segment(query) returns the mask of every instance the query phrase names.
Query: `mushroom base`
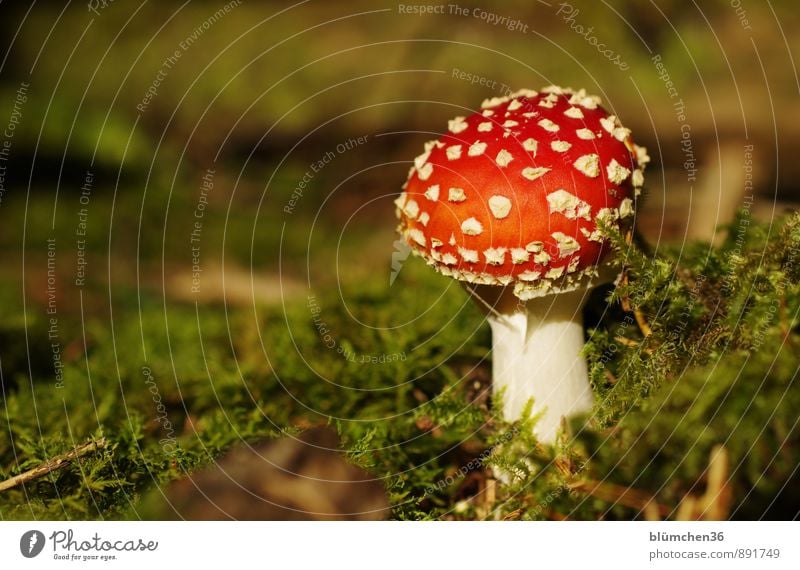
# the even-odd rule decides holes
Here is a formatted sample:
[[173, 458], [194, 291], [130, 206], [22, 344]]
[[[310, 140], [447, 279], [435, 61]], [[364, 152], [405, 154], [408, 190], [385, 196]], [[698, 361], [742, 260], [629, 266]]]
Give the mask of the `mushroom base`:
[[502, 410], [505, 420], [512, 421], [520, 418], [528, 402], [532, 400], [532, 416], [538, 416], [534, 429], [538, 438], [545, 443], [553, 443], [561, 426], [562, 419], [592, 411], [593, 399], [586, 362], [581, 353], [584, 343], [582, 309], [588, 294], [587, 289], [521, 301], [510, 294], [508, 288], [477, 288], [475, 292], [494, 309], [488, 317], [493, 337], [493, 382], [496, 391], [502, 391]]

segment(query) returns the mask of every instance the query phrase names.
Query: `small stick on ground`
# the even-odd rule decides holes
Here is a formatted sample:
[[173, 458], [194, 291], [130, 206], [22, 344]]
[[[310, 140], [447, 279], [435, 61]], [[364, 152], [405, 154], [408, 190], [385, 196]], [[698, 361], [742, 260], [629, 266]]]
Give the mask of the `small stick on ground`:
[[29, 482], [48, 474], [51, 472], [64, 467], [76, 459], [106, 447], [107, 443], [105, 437], [95, 441], [91, 441], [81, 445], [66, 453], [56, 456], [40, 465], [4, 481], [0, 482], [0, 492], [4, 491]]
[[657, 503], [651, 501], [645, 505], [643, 511], [643, 515], [645, 520], [653, 522], [662, 520]]
[[729, 514], [732, 497], [731, 490], [728, 485], [730, 459], [726, 448], [722, 445], [717, 445], [712, 449], [709, 461], [706, 492], [701, 499], [703, 508], [703, 517], [707, 520], [726, 520]]
[[[628, 296], [626, 295], [621, 300], [621, 304], [624, 311], [629, 312], [633, 312], [636, 321], [644, 337], [646, 338], [652, 334], [652, 330], [640, 309], [632, 307]], [[624, 267], [622, 273], [621, 283], [626, 286], [628, 285], [628, 268]], [[625, 237], [626, 242], [629, 246], [632, 244], [633, 234], [632, 230], [627, 230]]]
[[[621, 300], [621, 304], [624, 311], [633, 313], [638, 326], [641, 332], [645, 338], [652, 334], [652, 330], [647, 321], [644, 315], [640, 309], [632, 307], [629, 296], [625, 295]], [[627, 268], [623, 270], [623, 274], [621, 280], [622, 285], [628, 285], [628, 275]]]
[[496, 504], [496, 480], [492, 478], [487, 478], [485, 482], [485, 486], [484, 505], [487, 512], [490, 512]]
[[[620, 336], [616, 336], [615, 341], [625, 346], [633, 348], [637, 348], [641, 346], [641, 343], [625, 337]], [[648, 348], [643, 348], [642, 351], [649, 355], [653, 353], [653, 350]]]
[[592, 496], [609, 503], [617, 503], [627, 507], [637, 509], [642, 512], [649, 520], [653, 520], [657, 517], [664, 517], [670, 514], [671, 509], [656, 502], [654, 497], [648, 493], [640, 490], [609, 483], [587, 480], [568, 484], [569, 488]]
[[706, 491], [702, 496], [697, 497], [690, 494], [685, 496], [680, 503], [675, 520], [706, 520], [713, 521], [726, 520], [729, 515], [732, 498], [731, 490], [728, 485], [730, 459], [726, 447], [717, 444], [711, 451], [706, 476], [707, 482]]
[[[621, 298], [621, 304], [623, 311], [628, 312], [633, 312], [628, 294]], [[627, 286], [629, 282], [628, 275], [628, 268], [623, 266], [622, 273], [620, 282], [623, 286]]]
[[636, 307], [633, 312], [638, 325], [644, 337], [646, 338], [652, 334], [652, 330], [649, 325], [641, 310]]
[[695, 513], [697, 509], [697, 501], [695, 497], [691, 495], [686, 495], [681, 501], [679, 505], [675, 516], [675, 520], [680, 521], [686, 521], [697, 520]]

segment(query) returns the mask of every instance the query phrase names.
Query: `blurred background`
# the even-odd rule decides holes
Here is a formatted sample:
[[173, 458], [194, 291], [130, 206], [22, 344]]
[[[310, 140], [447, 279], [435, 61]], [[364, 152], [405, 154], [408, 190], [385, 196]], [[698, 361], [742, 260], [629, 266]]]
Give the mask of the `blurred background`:
[[[449, 117], [475, 109], [482, 99], [513, 89], [559, 83], [599, 94], [653, 156], [639, 226], [650, 241], [709, 238], [756, 189], [751, 210], [764, 217], [797, 200], [800, 164], [790, 155], [800, 142], [798, 80], [794, 62], [798, 16], [790, 2], [756, 3], [717, 1], [689, 7], [683, 2], [505, 2], [501, 7], [472, 2], [423, 6], [388, 3], [189, 2], [182, 5], [117, 0], [113, 2], [2, 4], [2, 69], [0, 95], [6, 129], [2, 199], [2, 255], [7, 269], [20, 268], [20, 249], [43, 250], [46, 238], [55, 238], [59, 270], [75, 273], [77, 214], [85, 208], [86, 286], [113, 279], [115, 287], [155, 288], [191, 300], [191, 233], [205, 175], [213, 179], [202, 221], [203, 298], [216, 294], [212, 276], [223, 261], [233, 272], [257, 267], [258, 295], [280, 295], [272, 283], [283, 250], [283, 277], [303, 277], [308, 243], [337, 241], [358, 243], [362, 259], [372, 253], [388, 262], [393, 224], [390, 203], [421, 143], [441, 132]], [[41, 297], [43, 264], [32, 257], [28, 264], [32, 300]], [[324, 253], [323, 273], [332, 273], [337, 264]], [[315, 172], [310, 168], [330, 153], [336, 155]], [[300, 199], [290, 197], [307, 176]], [[90, 196], [80, 197], [90, 175]], [[238, 294], [239, 282], [233, 278], [229, 286]], [[63, 293], [63, 308], [74, 296]]]
[[[229, 374], [248, 390], [260, 371], [274, 369], [283, 351], [312, 359], [325, 342], [322, 331], [315, 346], [301, 346], [292, 340], [296, 327], [310, 326], [315, 300], [329, 293], [350, 316], [350, 329], [335, 331], [345, 353], [361, 331], [380, 330], [388, 347], [404, 324], [362, 299], [370, 291], [382, 291], [390, 304], [399, 287], [414, 286], [415, 263], [389, 292], [395, 221], [392, 203], [421, 144], [445, 130], [448, 118], [477, 109], [483, 99], [521, 88], [558, 84], [597, 93], [652, 156], [636, 223], [651, 248], [696, 240], [714, 241], [739, 207], [766, 221], [800, 201], [800, 162], [793, 156], [800, 143], [800, 84], [796, 67], [800, 16], [793, 2], [641, 0], [430, 3], [219, 0], [178, 3], [93, 0], [81, 2], [0, 2], [0, 144], [0, 350], [4, 387], [38, 381], [58, 386], [60, 366], [74, 365], [74, 383], [83, 375], [110, 376], [117, 397], [138, 401], [121, 377], [141, 387], [140, 366], [163, 357], [154, 369], [165, 397], [174, 396], [171, 420], [181, 434], [201, 429], [182, 389]], [[338, 414], [301, 390], [291, 394], [296, 409], [273, 411], [274, 426], [301, 425], [300, 416]], [[313, 371], [326, 381], [348, 383], [338, 371]], [[114, 352], [90, 363], [83, 357], [111, 346]], [[481, 324], [475, 315], [466, 321], [465, 339]], [[95, 402], [98, 426], [111, 413]], [[146, 393], [143, 416], [155, 413]], [[279, 307], [275, 318], [264, 317], [265, 307]], [[443, 293], [455, 286], [435, 280]]]

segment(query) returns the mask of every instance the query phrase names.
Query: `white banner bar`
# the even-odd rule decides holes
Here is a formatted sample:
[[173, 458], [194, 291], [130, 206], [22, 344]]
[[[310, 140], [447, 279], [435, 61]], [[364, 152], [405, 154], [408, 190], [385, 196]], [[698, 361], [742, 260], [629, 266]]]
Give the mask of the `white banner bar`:
[[373, 523], [351, 522], [144, 522], [32, 522], [0, 522], [0, 567], [17, 569], [62, 568], [105, 568], [122, 569], [163, 568], [186, 563], [202, 564], [202, 568], [231, 568], [233, 563], [245, 568], [341, 568], [351, 570], [453, 568], [462, 564], [477, 568], [574, 568], [587, 567], [623, 569], [661, 568], [702, 569], [800, 569], [800, 523], [784, 522], [655, 523], [641, 522], [395, 522]]

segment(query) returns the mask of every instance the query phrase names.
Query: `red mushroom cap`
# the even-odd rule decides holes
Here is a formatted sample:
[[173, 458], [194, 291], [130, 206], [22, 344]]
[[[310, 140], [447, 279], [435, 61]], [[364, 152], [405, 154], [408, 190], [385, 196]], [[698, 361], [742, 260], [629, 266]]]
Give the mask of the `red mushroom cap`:
[[633, 215], [633, 200], [643, 182], [643, 169], [649, 159], [644, 148], [634, 145], [629, 131], [603, 109], [597, 97], [553, 86], [538, 92], [528, 90], [484, 101], [481, 112], [449, 121], [449, 133], [426, 144], [424, 153], [416, 158], [401, 196], [396, 200], [399, 229], [412, 250], [445, 275], [476, 284], [514, 286], [514, 292], [521, 300], [590, 285], [608, 248], [596, 224], [597, 218], [615, 224]]

